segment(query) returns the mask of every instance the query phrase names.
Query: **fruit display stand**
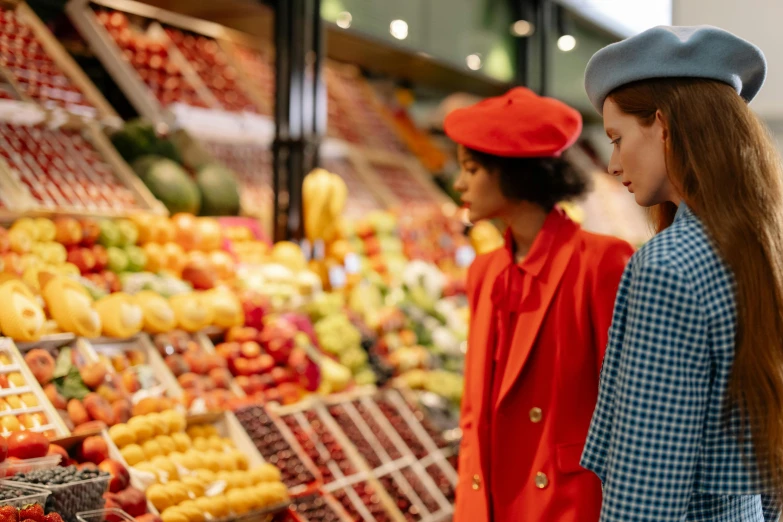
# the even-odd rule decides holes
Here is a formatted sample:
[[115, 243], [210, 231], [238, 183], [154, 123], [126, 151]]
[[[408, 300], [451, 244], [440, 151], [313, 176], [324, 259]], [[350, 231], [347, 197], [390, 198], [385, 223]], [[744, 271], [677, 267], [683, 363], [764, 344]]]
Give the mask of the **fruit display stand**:
[[0, 76], [7, 85], [0, 97], [34, 102], [48, 109], [62, 112], [88, 119], [93, 119], [112, 126], [120, 125], [121, 121], [114, 110], [80, 68], [26, 3], [18, 3], [12, 7], [0, 7]]
[[[129, 424], [114, 426], [106, 435], [110, 457], [129, 469], [131, 474], [131, 485], [148, 493], [148, 510], [156, 514], [166, 507], [161, 502], [168, 503], [165, 496], [160, 497], [150, 489], [156, 485], [175, 487], [182, 483], [190, 485], [189, 477], [198, 478], [207, 483], [199, 494], [190, 495], [190, 499], [221, 494], [233, 479], [225, 465], [227, 460], [236, 460], [240, 455], [242, 463], [237, 467], [238, 460], [230, 468], [242, 471], [245, 476], [242, 480], [246, 482], [249, 474], [265, 465], [264, 461], [248, 435], [231, 411], [212, 414], [187, 416], [186, 429], [169, 426], [167, 430], [155, 431], [158, 435], [147, 439], [143, 444], [130, 442], [138, 438], [143, 430], [159, 430], [155, 423], [167, 422], [159, 417], [134, 417]], [[256, 515], [270, 513], [270, 505], [260, 509], [251, 510]], [[271, 510], [284, 509], [288, 504], [275, 503]], [[225, 447], [225, 441], [229, 441], [231, 448]], [[251, 514], [242, 512], [242, 519]], [[121, 449], [117, 444], [124, 444]]]
[[414, 209], [429, 208], [446, 204], [454, 205], [446, 194], [441, 191], [430, 178], [430, 176], [416, 159], [410, 158], [403, 158], [385, 153], [364, 153], [359, 161], [359, 168], [363, 171], [366, 178], [376, 187], [383, 198], [385, 205], [390, 208]]
[[175, 399], [181, 399], [184, 393], [182, 389], [155, 348], [148, 335], [140, 334], [128, 339], [122, 339], [102, 338], [83, 341], [95, 355], [95, 359], [107, 358], [112, 369], [118, 374], [123, 387], [131, 396], [131, 401], [136, 404], [145, 398], [164, 397]]
[[[245, 121], [254, 121], [247, 116], [256, 111], [243, 86], [238, 85], [235, 77], [223, 77], [221, 82], [214, 81], [227, 65], [216, 38], [229, 38], [253, 45], [252, 40], [240, 33], [215, 24], [179, 15], [137, 2], [106, 0], [72, 0], [66, 8], [72, 20], [98, 57], [140, 113], [156, 125], [188, 127], [197, 123], [200, 118], [212, 118], [212, 123], [221, 123], [226, 127]], [[189, 43], [195, 43], [198, 35], [199, 50], [194, 49]], [[198, 108], [210, 110], [198, 112]]]
[[[179, 395], [193, 412], [200, 412], [223, 407], [229, 398], [245, 398], [245, 393], [228, 371], [219, 371], [217, 375], [210, 366], [211, 361], [220, 358], [208, 333], [202, 332], [190, 333], [179, 331], [166, 334], [160, 334], [146, 340], [163, 364], [158, 373], [168, 373], [167, 380], [176, 382]], [[197, 396], [193, 391], [207, 386], [216, 390], [225, 390], [224, 398], [217, 401], [208, 401], [206, 397]], [[221, 335], [213, 330], [212, 335]]]
[[124, 162], [96, 124], [92, 122], [73, 122], [61, 127], [52, 126], [54, 115], [41, 110], [37, 118], [23, 121], [16, 115], [0, 123], [0, 185], [4, 192], [8, 209], [18, 214], [55, 216], [59, 215], [115, 217], [125, 216], [141, 210], [164, 215], [166, 211]]
[[[341, 504], [352, 520], [440, 520], [452, 514], [453, 489], [456, 476], [435, 444], [417, 422], [413, 413], [406, 408], [406, 419], [388, 418], [384, 412], [393, 406], [395, 413], [400, 411], [394, 395], [389, 398], [370, 386], [321, 400], [304, 401], [290, 406], [268, 405], [265, 409], [268, 416], [278, 421], [279, 429], [293, 442], [293, 450], [306, 456], [318, 470], [323, 490], [331, 494]], [[419, 427], [418, 434], [411, 433]]]
[[[243, 214], [258, 216], [267, 223], [273, 197], [271, 144], [275, 128], [270, 117], [274, 90], [273, 49], [244, 34], [218, 25], [127, 0], [71, 0], [67, 7], [69, 15], [96, 54], [140, 113], [163, 129], [184, 127], [198, 142], [195, 146], [234, 170], [240, 182]], [[447, 201], [421, 165], [400, 140], [391, 116], [355, 67], [328, 61], [324, 69], [329, 99], [328, 137], [322, 150], [323, 166], [343, 177], [355, 202], [348, 205], [347, 216], [359, 216], [370, 210], [404, 204], [414, 195], [420, 200], [435, 204]], [[388, 174], [405, 178], [399, 183], [412, 186], [412, 193], [405, 197], [396, 196], [384, 197], [390, 191], [375, 178]], [[386, 166], [399, 168], [403, 173], [389, 171]]]
[[[4, 434], [22, 429], [46, 433], [53, 437], [68, 435], [69, 431], [58, 413], [47, 398], [38, 382], [11, 339], [0, 337], [0, 380], [3, 386], [0, 390], [0, 397], [4, 409], [0, 413], [0, 425]], [[0, 468], [0, 474], [4, 474], [1, 470], [10, 468], [11, 463], [1, 463]]]

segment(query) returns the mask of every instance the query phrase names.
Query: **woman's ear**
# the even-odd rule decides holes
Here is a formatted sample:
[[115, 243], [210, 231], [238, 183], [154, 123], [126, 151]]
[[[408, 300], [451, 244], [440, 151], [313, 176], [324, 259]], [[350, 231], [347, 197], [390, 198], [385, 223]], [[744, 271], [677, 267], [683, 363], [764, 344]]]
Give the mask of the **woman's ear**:
[[660, 140], [665, 143], [669, 137], [668, 125], [664, 116], [660, 110], [657, 110], [655, 116], [656, 120], [654, 125], [656, 126], [656, 131], [659, 131]]

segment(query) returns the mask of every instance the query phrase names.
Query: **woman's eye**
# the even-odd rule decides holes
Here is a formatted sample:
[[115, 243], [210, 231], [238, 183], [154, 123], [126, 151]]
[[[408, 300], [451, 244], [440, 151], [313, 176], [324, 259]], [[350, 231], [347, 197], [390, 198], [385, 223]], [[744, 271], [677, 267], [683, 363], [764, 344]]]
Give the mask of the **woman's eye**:
[[621, 138], [619, 137], [617, 138], [616, 138], [609, 143], [612, 145], [618, 145], [620, 142]]

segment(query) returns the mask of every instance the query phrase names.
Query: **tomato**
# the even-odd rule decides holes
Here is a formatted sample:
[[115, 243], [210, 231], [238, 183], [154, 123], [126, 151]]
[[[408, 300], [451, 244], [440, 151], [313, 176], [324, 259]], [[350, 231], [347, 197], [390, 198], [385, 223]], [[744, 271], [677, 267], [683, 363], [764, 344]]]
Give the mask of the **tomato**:
[[41, 458], [47, 455], [49, 446], [49, 440], [42, 434], [29, 431], [18, 431], [11, 433], [7, 440], [8, 450], [8, 456], [23, 459]]

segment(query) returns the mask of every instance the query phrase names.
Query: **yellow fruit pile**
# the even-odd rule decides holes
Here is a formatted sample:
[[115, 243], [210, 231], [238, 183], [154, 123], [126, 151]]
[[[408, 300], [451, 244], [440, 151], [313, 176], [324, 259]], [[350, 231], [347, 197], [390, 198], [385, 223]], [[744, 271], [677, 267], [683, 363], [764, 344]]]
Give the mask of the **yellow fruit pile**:
[[[163, 522], [204, 522], [206, 513], [213, 518], [221, 518], [231, 515], [240, 515], [285, 501], [288, 497], [287, 489], [281, 481], [280, 471], [274, 466], [266, 464], [249, 471], [247, 456], [237, 449], [231, 439], [221, 437], [213, 425], [192, 426], [185, 431], [186, 421], [183, 415], [174, 410], [132, 418], [128, 423], [114, 426], [109, 430], [109, 434], [128, 464], [136, 470], [150, 473], [157, 481], [146, 490], [146, 497], [160, 513]], [[222, 493], [205, 497], [206, 491], [217, 484], [223, 484]]]

